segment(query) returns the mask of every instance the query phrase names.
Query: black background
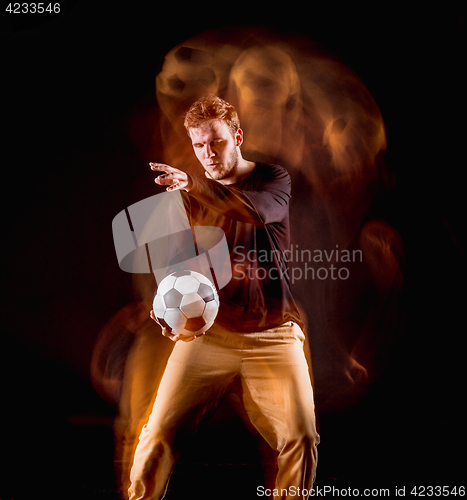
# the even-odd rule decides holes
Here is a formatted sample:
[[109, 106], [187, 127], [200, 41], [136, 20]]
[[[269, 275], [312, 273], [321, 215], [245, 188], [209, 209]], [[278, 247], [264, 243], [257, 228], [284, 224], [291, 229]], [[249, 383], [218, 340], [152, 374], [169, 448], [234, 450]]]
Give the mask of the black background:
[[[143, 186], [152, 183], [147, 156], [155, 107], [154, 81], [166, 53], [176, 44], [206, 30], [233, 25], [266, 26], [281, 33], [301, 33], [322, 44], [357, 72], [376, 100], [384, 118], [388, 134], [387, 165], [398, 181], [381, 212], [402, 237], [406, 248], [405, 290], [407, 317], [391, 362], [370, 394], [358, 406], [322, 417], [322, 443], [318, 482], [346, 486], [390, 488], [412, 485], [461, 485], [464, 480], [464, 372], [465, 237], [464, 224], [465, 65], [464, 10], [460, 2], [417, 7], [384, 3], [361, 5], [262, 5], [189, 3], [185, 5], [110, 4], [105, 8], [87, 0], [62, 5], [61, 15], [2, 15], [2, 180], [4, 206], [2, 280], [5, 285], [2, 303], [2, 457], [1, 500], [43, 494], [49, 498], [113, 498], [112, 443], [112, 406], [101, 400], [90, 384], [89, 367], [94, 342], [102, 326], [119, 309], [132, 300], [129, 277], [117, 269], [110, 222], [122, 208], [142, 198]], [[216, 493], [227, 499], [232, 477], [226, 474], [225, 491]], [[180, 492], [193, 493], [186, 481]]]

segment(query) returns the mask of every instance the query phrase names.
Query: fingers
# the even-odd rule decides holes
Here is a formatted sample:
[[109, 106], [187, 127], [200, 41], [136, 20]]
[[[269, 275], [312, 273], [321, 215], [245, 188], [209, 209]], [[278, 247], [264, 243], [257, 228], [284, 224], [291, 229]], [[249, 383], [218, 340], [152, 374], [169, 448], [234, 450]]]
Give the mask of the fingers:
[[160, 163], [156, 163], [150, 162], [151, 170], [156, 171], [165, 172], [165, 175], [161, 175], [157, 178], [173, 178], [186, 176], [186, 174], [182, 171], [166, 164]]
[[151, 310], [150, 313], [150, 318], [157, 323], [160, 324], [158, 320], [155, 315], [153, 310]]
[[160, 163], [150, 162], [149, 165], [153, 171], [158, 171], [165, 172], [165, 175], [159, 175], [155, 180], [155, 182], [161, 185], [171, 185], [174, 183], [175, 175], [178, 170], [166, 164]]
[[168, 173], [177, 170], [170, 166], [166, 164], [154, 162], [149, 162], [149, 164], [152, 170], [155, 171], [162, 171]]
[[167, 186], [167, 190], [169, 191], [174, 189], [179, 188], [180, 181], [179, 180], [172, 177], [168, 177], [167, 175], [162, 175], [164, 176], [158, 176], [155, 180], [156, 183], [163, 186]]
[[180, 338], [180, 334], [176, 335], [172, 334], [170, 330], [164, 327], [162, 327], [162, 335], [168, 338], [174, 342], [177, 342]]
[[156, 183], [160, 185], [167, 186], [166, 191], [170, 191], [183, 189], [186, 184], [183, 179], [181, 180], [177, 178], [172, 176], [172, 174], [167, 174], [162, 176], [158, 176], [155, 180]]
[[180, 340], [184, 342], [190, 342], [200, 337], [205, 334], [204, 332], [200, 334], [193, 336], [186, 336], [182, 334], [173, 334], [166, 328], [162, 328], [162, 334], [174, 342], [180, 341]]
[[172, 184], [169, 185], [166, 190], [169, 191], [178, 190], [176, 189], [181, 189], [180, 181], [176, 179], [175, 179]]
[[155, 315], [153, 310], [151, 310], [150, 313], [150, 317], [157, 323], [161, 326], [162, 330], [162, 335], [168, 338], [174, 342], [181, 340], [185, 342], [189, 342], [194, 340], [199, 337], [200, 337], [206, 333], [204, 332], [194, 336], [186, 336], [182, 334], [172, 334], [170, 329], [166, 328], [167, 327], [162, 326]]
[[155, 178], [155, 182], [160, 185], [168, 186], [166, 190], [169, 191], [184, 189], [188, 186], [188, 177], [186, 173], [180, 170], [170, 166], [166, 164], [161, 163], [149, 162], [150, 166], [153, 171], [161, 171], [166, 173]]

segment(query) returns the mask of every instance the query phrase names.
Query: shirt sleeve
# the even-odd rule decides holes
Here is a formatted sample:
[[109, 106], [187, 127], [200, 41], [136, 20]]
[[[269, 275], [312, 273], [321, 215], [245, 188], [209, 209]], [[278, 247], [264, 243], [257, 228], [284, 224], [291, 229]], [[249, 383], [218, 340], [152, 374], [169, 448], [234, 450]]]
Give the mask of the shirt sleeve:
[[192, 176], [193, 186], [189, 193], [201, 203], [218, 213], [239, 221], [257, 225], [268, 224], [281, 221], [287, 213], [290, 196], [291, 184], [289, 175], [282, 167], [276, 166], [261, 166], [260, 172], [254, 172], [255, 178], [259, 176], [260, 180], [253, 183], [245, 189], [222, 184], [214, 180]]

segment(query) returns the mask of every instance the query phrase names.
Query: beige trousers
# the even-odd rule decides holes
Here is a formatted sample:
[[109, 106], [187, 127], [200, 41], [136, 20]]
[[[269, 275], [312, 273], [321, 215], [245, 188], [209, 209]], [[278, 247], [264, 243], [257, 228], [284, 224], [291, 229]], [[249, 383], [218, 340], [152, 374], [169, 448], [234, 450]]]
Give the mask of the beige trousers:
[[186, 437], [195, 432], [204, 416], [214, 411], [225, 395], [234, 387], [241, 387], [240, 397], [249, 419], [268, 443], [277, 452], [277, 470], [275, 488], [279, 493], [273, 498], [306, 498], [296, 494], [302, 490], [310, 490], [315, 477], [319, 436], [316, 430], [312, 385], [303, 347], [305, 338], [300, 327], [291, 321], [275, 328], [253, 333], [230, 332], [222, 327], [214, 326], [203, 336], [190, 342], [177, 342], [167, 364], [149, 420], [143, 428], [135, 454], [130, 479], [129, 500], [156, 500], [164, 497], [171, 474]]

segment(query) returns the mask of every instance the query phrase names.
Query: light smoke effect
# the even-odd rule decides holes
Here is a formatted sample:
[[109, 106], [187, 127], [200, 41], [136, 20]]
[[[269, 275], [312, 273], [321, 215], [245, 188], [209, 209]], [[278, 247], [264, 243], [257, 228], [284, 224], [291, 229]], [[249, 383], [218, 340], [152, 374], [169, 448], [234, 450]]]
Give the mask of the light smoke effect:
[[[313, 363], [316, 402], [318, 411], [334, 410], [354, 403], [381, 372], [400, 322], [400, 297], [402, 282], [403, 245], [398, 233], [383, 220], [369, 220], [368, 213], [380, 193], [385, 190], [387, 177], [382, 160], [386, 146], [385, 126], [380, 111], [366, 87], [356, 74], [308, 39], [290, 36], [282, 37], [262, 29], [233, 28], [203, 33], [174, 47], [166, 56], [161, 72], [156, 76], [156, 95], [160, 110], [159, 130], [155, 131], [150, 153], [153, 160], [163, 162], [192, 174], [201, 172], [183, 125], [184, 115], [193, 101], [209, 93], [218, 94], [237, 108], [244, 133], [243, 156], [249, 160], [274, 162], [284, 166], [292, 177], [291, 226], [291, 244], [293, 249], [327, 252], [361, 249], [362, 260], [349, 262], [331, 261], [334, 266], [346, 266], [348, 279], [301, 279], [294, 281], [293, 291], [306, 319]], [[116, 435], [121, 448], [123, 485], [127, 479], [127, 472], [138, 431], [148, 409], [142, 402], [149, 405], [171, 349], [161, 349], [151, 358], [152, 372], [146, 368], [148, 347], [143, 343], [134, 345], [122, 383], [121, 413]], [[154, 284], [134, 274], [135, 295], [149, 306], [154, 292]], [[296, 262], [293, 266], [322, 266], [330, 263]], [[152, 377], [146, 387], [141, 381], [145, 375]], [[144, 340], [150, 343], [151, 335]]]
[[[244, 133], [243, 155], [248, 159], [278, 163], [286, 167], [292, 178], [291, 227], [293, 248], [327, 250], [362, 249], [363, 261], [350, 263], [348, 280], [295, 280], [293, 291], [308, 319], [318, 402], [324, 408], [347, 403], [358, 392], [356, 380], [375, 379], [380, 369], [367, 361], [369, 357], [384, 357], [378, 350], [378, 341], [371, 344], [372, 354], [365, 353], [365, 362], [375, 368], [370, 374], [355, 358], [354, 347], [359, 344], [358, 353], [364, 352], [358, 338], [368, 327], [362, 318], [373, 316], [386, 300], [397, 300], [401, 287], [399, 262], [403, 257], [402, 243], [395, 230], [385, 223], [367, 222], [367, 213], [385, 187], [386, 174], [382, 160], [386, 146], [385, 126], [377, 105], [360, 78], [350, 69], [330, 56], [318, 45], [303, 37], [282, 37], [264, 30], [214, 30], [201, 34], [173, 48], [166, 56], [162, 70], [156, 78], [156, 93], [162, 114], [160, 121], [164, 142], [153, 146], [158, 155], [163, 154], [163, 161], [192, 173], [200, 172], [182, 123], [184, 115], [193, 101], [208, 93], [218, 94], [237, 108]], [[374, 262], [386, 269], [396, 267], [399, 272], [377, 273]], [[364, 303], [364, 298], [372, 294], [372, 300]], [[371, 233], [371, 245], [369, 227], [380, 229]], [[387, 242], [391, 237], [394, 243], [388, 247]], [[386, 332], [391, 339], [394, 332]]]

